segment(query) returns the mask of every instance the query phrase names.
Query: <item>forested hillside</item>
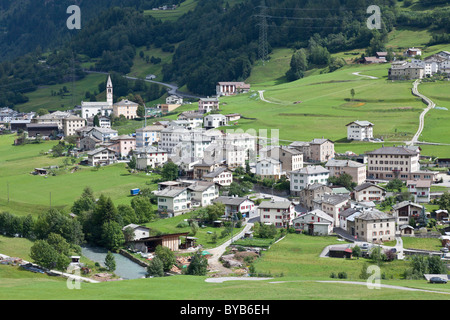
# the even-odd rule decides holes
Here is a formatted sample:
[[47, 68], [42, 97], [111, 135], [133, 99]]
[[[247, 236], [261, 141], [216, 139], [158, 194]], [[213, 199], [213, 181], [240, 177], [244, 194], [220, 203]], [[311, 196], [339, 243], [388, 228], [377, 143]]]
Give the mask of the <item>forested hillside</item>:
[[[76, 79], [83, 77], [80, 65], [87, 62], [93, 70], [126, 74], [130, 72], [139, 47], [156, 48], [173, 53], [173, 59], [162, 67], [164, 81], [177, 83], [180, 87], [185, 85], [192, 92], [204, 95], [214, 95], [216, 81], [244, 80], [249, 76], [253, 66], [259, 57], [258, 52], [261, 17], [261, 0], [230, 1], [198, 0], [195, 9], [183, 15], [175, 21], [163, 21], [156, 19], [144, 11], [163, 4], [175, 4], [181, 1], [153, 0], [114, 0], [78, 1], [82, 11], [82, 30], [69, 32], [65, 26], [67, 16], [66, 9], [73, 1], [60, 1], [2, 0], [0, 4], [0, 26], [4, 32], [0, 37], [0, 58], [9, 60], [0, 64], [0, 106], [11, 106], [26, 101], [26, 93], [40, 85], [59, 83], [70, 80], [74, 66]], [[359, 48], [369, 48], [373, 51], [384, 47], [388, 33], [398, 26], [433, 30], [432, 43], [448, 43], [450, 30], [450, 1], [413, 0], [265, 0], [266, 10], [264, 15], [267, 21], [269, 52], [274, 48], [289, 48], [306, 50], [307, 55], [302, 58], [309, 66], [330, 66], [330, 72], [340, 67], [339, 62], [330, 58], [330, 53]], [[381, 7], [382, 29], [370, 31], [365, 24], [369, 16], [366, 9], [371, 5], [377, 5]], [[290, 75], [291, 81], [300, 77], [298, 65], [302, 65], [301, 58]]]

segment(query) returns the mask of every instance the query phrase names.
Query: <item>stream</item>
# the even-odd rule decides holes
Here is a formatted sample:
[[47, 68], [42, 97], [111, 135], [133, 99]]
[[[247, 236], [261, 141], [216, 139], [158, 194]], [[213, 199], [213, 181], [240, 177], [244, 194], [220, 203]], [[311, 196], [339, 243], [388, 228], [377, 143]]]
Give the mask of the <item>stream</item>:
[[[139, 265], [125, 257], [117, 253], [113, 253], [115, 259], [116, 265], [116, 269], [114, 272], [115, 274], [125, 280], [137, 279], [145, 277], [146, 273], [146, 268]], [[108, 251], [106, 249], [98, 247], [82, 246], [82, 255], [94, 262], [98, 262], [101, 266], [105, 267], [104, 262]]]

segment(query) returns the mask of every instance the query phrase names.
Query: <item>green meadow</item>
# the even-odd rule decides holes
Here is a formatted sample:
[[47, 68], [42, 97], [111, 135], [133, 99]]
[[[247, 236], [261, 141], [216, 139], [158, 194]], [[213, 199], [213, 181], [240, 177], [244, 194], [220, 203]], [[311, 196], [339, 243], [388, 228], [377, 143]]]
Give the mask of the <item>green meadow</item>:
[[[143, 173], [135, 174], [129, 173], [125, 164], [119, 164], [103, 167], [98, 170], [93, 168], [80, 166], [80, 169], [72, 173], [72, 168], [63, 168], [62, 158], [55, 158], [50, 155], [45, 154], [56, 142], [45, 142], [41, 144], [32, 144], [21, 146], [13, 146], [14, 136], [8, 135], [0, 137], [0, 174], [1, 178], [0, 189], [0, 211], [8, 211], [17, 215], [38, 214], [44, 210], [48, 210], [50, 206], [58, 208], [67, 212], [72, 204], [81, 194], [84, 188], [88, 186], [92, 188], [96, 196], [103, 194], [112, 198], [116, 204], [129, 204], [131, 200], [130, 189], [147, 187], [156, 188], [150, 177]], [[35, 168], [46, 167], [57, 164], [61, 168], [55, 176], [42, 177], [30, 174]]]
[[[401, 286], [408, 288], [417, 288], [436, 292], [405, 291], [386, 287], [379, 290], [370, 290], [364, 281], [358, 278], [366, 259], [352, 259], [320, 258], [319, 255], [326, 245], [343, 244], [332, 237], [313, 237], [302, 235], [290, 234], [266, 251], [256, 264], [257, 272], [271, 272], [270, 280], [256, 281], [228, 281], [221, 283], [206, 283], [207, 277], [183, 276], [176, 276], [161, 278], [129, 280], [93, 284], [81, 283], [81, 290], [69, 290], [64, 279], [49, 277], [21, 270], [16, 267], [0, 265], [0, 299], [73, 300], [272, 300], [447, 300], [450, 289], [447, 285], [432, 285], [423, 280], [402, 280], [397, 276], [408, 266], [408, 262], [398, 261], [381, 264], [381, 272], [387, 276], [387, 280], [381, 280], [381, 284]], [[317, 282], [322, 281], [339, 280], [329, 278], [332, 272], [336, 273], [346, 271], [348, 278], [335, 283]], [[362, 285], [351, 284], [347, 281], [359, 281]]]
[[183, 2], [182, 2], [179, 7], [174, 10], [145, 10], [144, 13], [145, 15], [149, 15], [157, 19], [161, 19], [163, 21], [174, 21], [191, 10], [194, 10], [197, 5], [197, 1], [195, 0], [187, 0]]
[[[88, 74], [84, 79], [75, 82], [75, 86], [73, 90], [71, 81], [63, 84], [50, 85], [38, 88], [36, 91], [25, 94], [30, 100], [26, 103], [15, 106], [21, 112], [27, 112], [36, 111], [41, 108], [47, 109], [51, 112], [59, 110], [71, 110], [75, 106], [81, 104], [81, 100], [85, 100], [85, 93], [89, 90], [92, 94], [95, 91], [99, 91], [98, 85], [103, 82], [106, 82], [106, 76], [102, 74]], [[65, 86], [69, 92], [64, 95], [60, 95], [52, 96], [51, 92], [58, 92]], [[74, 91], [74, 96], [72, 100], [72, 94]]]

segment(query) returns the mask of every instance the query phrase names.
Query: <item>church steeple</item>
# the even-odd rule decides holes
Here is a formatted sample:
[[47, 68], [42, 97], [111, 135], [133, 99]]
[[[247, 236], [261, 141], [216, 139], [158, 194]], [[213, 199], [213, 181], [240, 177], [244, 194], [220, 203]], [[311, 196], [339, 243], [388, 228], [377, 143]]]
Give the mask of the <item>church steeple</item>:
[[107, 94], [106, 95], [107, 99], [107, 103], [111, 106], [113, 105], [113, 86], [110, 75], [109, 77], [108, 75], [108, 79], [106, 89]]

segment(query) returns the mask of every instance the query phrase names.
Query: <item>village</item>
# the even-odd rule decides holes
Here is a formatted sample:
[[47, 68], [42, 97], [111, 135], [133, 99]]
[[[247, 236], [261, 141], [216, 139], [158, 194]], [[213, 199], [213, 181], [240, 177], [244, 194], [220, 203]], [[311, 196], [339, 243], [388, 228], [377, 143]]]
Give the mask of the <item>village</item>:
[[[262, 138], [246, 132], [232, 129], [241, 118], [240, 114], [221, 114], [220, 97], [250, 93], [251, 86], [242, 82], [218, 82], [216, 96], [198, 99], [198, 109], [179, 113], [177, 120], [157, 121], [147, 125], [153, 118], [145, 116], [144, 126], [129, 135], [121, 135], [112, 128], [112, 118], [138, 119], [138, 104], [126, 99], [114, 103], [112, 77], [108, 77], [105, 102], [82, 102], [78, 108], [68, 112], [58, 111], [40, 116], [35, 114], [13, 114], [7, 110], [2, 111], [2, 120], [8, 122], [11, 132], [25, 133], [27, 140], [48, 139], [64, 140], [70, 137], [76, 146], [71, 152], [82, 165], [99, 168], [120, 162], [133, 163], [132, 170], [148, 172], [159, 170], [169, 163], [176, 165], [178, 175], [174, 180], [158, 182], [158, 188], [154, 193], [158, 214], [164, 218], [173, 218], [219, 203], [223, 205], [224, 213], [213, 223], [220, 226], [231, 221], [239, 221], [245, 228], [234, 239], [250, 239], [254, 237], [254, 223], [314, 236], [327, 236], [334, 235], [351, 243], [330, 248], [326, 255], [332, 257], [351, 257], [351, 248], [357, 245], [367, 247], [395, 241], [405, 237], [426, 236], [429, 221], [442, 225], [445, 231], [450, 232], [447, 210], [427, 210], [426, 205], [436, 202], [445, 193], [433, 191], [439, 185], [448, 186], [446, 173], [425, 169], [420, 163], [429, 162], [430, 158], [421, 156], [421, 147], [411, 144], [384, 146], [383, 141], [374, 137], [375, 125], [368, 120], [356, 119], [339, 130], [346, 132], [348, 141], [373, 142], [373, 150], [362, 154], [335, 152], [334, 142], [324, 137], [318, 137], [310, 141], [296, 141], [282, 145], [275, 139]], [[195, 238], [187, 233], [165, 234], [151, 237], [149, 228], [138, 224], [130, 224], [122, 229], [131, 229], [134, 235], [127, 245], [129, 250], [151, 261], [156, 247], [161, 245], [175, 252], [199, 250]], [[243, 264], [232, 257], [237, 253], [235, 246], [231, 252], [225, 248], [232, 244], [233, 238], [218, 250], [203, 251], [210, 263], [209, 270], [223, 269], [231, 273], [233, 267], [241, 269]], [[157, 106], [157, 112], [163, 115], [174, 114], [183, 103], [182, 96], [170, 95], [165, 103]], [[254, 183], [240, 195], [230, 192], [230, 186], [243, 184], [250, 176]], [[396, 257], [402, 260], [409, 251], [398, 245], [387, 250], [394, 250]], [[431, 237], [440, 237], [444, 249], [450, 238], [446, 232]], [[435, 166], [448, 166], [448, 159], [437, 159]], [[47, 175], [48, 169], [36, 168], [34, 174]], [[178, 266], [189, 264], [189, 259], [180, 258]], [[259, 248], [249, 247], [246, 251], [257, 255]], [[124, 254], [142, 264], [142, 260], [135, 258], [124, 250]], [[133, 188], [131, 195], [136, 197], [141, 191]], [[181, 273], [180, 267], [173, 266], [172, 272]], [[393, 63], [392, 76], [399, 63]], [[442, 259], [447, 259], [446, 252], [442, 251]], [[244, 275], [250, 271], [243, 269]]]

